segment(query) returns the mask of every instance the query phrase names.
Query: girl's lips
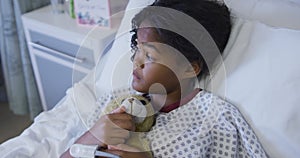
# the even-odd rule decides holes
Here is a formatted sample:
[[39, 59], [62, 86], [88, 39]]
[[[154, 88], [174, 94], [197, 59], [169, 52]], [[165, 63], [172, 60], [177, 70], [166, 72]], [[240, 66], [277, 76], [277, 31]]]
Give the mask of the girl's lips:
[[133, 74], [134, 79], [136, 79], [140, 80], [141, 78], [137, 71], [135, 70], [134, 69]]

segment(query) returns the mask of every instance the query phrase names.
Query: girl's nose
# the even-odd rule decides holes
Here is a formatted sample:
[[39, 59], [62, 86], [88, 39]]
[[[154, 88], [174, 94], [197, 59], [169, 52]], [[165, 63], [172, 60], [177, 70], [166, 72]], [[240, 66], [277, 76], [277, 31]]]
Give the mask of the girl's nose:
[[140, 68], [138, 69], [143, 69], [145, 65], [143, 62], [136, 62], [135, 59], [133, 63], [134, 69]]
[[138, 69], [136, 68], [143, 69], [145, 65], [146, 64], [135, 64], [135, 65], [134, 69]]
[[142, 57], [141, 53], [136, 53], [133, 58], [133, 63], [134, 69], [138, 68], [143, 69], [145, 65], [144, 62], [143, 55]]

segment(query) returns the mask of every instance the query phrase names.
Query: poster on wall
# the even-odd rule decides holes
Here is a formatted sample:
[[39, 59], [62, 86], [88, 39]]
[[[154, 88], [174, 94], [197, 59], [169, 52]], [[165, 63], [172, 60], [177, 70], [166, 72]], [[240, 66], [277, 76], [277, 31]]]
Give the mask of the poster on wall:
[[74, 5], [76, 20], [79, 25], [90, 26], [96, 26], [107, 27], [111, 27], [111, 17], [110, 19], [111, 13], [111, 7], [110, 0], [74, 0]]

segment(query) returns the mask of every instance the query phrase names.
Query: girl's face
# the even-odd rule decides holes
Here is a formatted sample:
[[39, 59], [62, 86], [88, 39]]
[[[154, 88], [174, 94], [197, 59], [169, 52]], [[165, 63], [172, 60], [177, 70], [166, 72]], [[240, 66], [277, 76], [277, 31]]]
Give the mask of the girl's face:
[[[133, 57], [133, 76], [132, 87], [136, 90], [143, 93], [155, 93], [158, 94], [166, 93], [168, 94], [174, 91], [180, 90], [180, 82], [182, 78], [182, 69], [174, 52], [166, 45], [159, 42], [159, 38], [157, 34], [153, 28], [141, 28], [137, 30], [138, 49]], [[154, 85], [157, 83], [161, 84], [164, 88], [164, 90], [150, 86]], [[150, 87], [152, 92], [149, 92]]]

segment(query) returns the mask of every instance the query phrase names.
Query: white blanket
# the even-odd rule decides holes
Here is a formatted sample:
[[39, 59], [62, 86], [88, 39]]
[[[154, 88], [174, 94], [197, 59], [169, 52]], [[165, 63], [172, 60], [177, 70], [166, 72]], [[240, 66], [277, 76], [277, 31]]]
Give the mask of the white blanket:
[[[146, 136], [151, 145], [151, 148], [155, 157], [251, 157], [267, 157], [259, 141], [250, 127], [235, 107], [206, 91], [201, 91], [194, 99], [186, 104], [168, 113], [158, 113], [155, 126]], [[30, 158], [47, 157], [52, 158], [57, 157], [70, 147], [79, 136], [89, 129], [86, 123], [92, 118], [86, 114], [94, 114], [91, 116], [98, 116], [97, 113], [102, 111], [95, 105], [96, 101], [92, 94], [88, 85], [82, 83], [75, 86], [68, 94], [53, 110], [43, 113], [36, 118], [34, 124], [26, 130], [19, 136], [4, 143], [0, 147], [0, 155], [5, 158], [18, 157], [26, 157]], [[106, 99], [102, 99], [98, 105], [109, 102], [112, 97], [108, 95]], [[80, 101], [74, 102], [73, 96], [81, 96]]]

